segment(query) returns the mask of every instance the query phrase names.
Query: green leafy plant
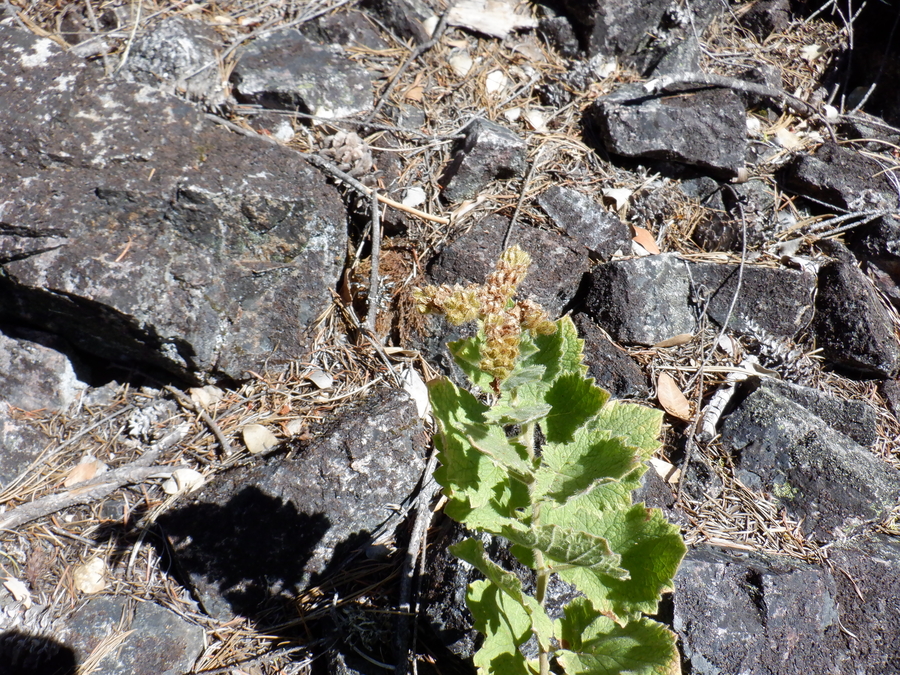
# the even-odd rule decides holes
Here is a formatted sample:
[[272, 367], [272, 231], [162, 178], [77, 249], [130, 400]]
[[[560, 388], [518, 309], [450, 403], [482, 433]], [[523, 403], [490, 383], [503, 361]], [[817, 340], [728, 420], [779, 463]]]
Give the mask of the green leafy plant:
[[[644, 615], [656, 613], [661, 594], [672, 589], [672, 579], [686, 550], [678, 529], [666, 521], [659, 510], [632, 503], [631, 494], [646, 469], [645, 462], [658, 447], [662, 413], [639, 405], [616, 401], [586, 376], [582, 341], [568, 316], [552, 323], [537, 303], [513, 299], [531, 261], [527, 253], [514, 246], [504, 252], [483, 286], [431, 286], [414, 291], [420, 312], [445, 314], [451, 323], [478, 321], [476, 336], [449, 344], [451, 353], [472, 384], [475, 395], [442, 378], [429, 383], [430, 400], [439, 429], [435, 439], [441, 465], [434, 475], [447, 496], [446, 514], [473, 530], [505, 538], [516, 558], [535, 571], [535, 596], [527, 595], [518, 576], [491, 560], [479, 539], [469, 538], [450, 548], [456, 556], [476, 567], [486, 578], [469, 585], [467, 603], [484, 641], [474, 660], [480, 674], [669, 674], [681, 672], [674, 634]], [[544, 605], [552, 574], [573, 585], [583, 594], [565, 605], [563, 617], [550, 619]], [[538, 658], [529, 660], [519, 647], [536, 637]]]

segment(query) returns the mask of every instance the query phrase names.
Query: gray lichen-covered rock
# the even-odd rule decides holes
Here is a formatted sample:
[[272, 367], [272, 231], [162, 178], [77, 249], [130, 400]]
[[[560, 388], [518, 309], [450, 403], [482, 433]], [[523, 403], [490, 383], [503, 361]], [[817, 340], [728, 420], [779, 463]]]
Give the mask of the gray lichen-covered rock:
[[348, 560], [370, 544], [375, 533], [389, 539], [398, 523], [389, 519], [396, 506], [411, 496], [425, 467], [424, 452], [429, 438], [411, 398], [400, 390], [380, 389], [371, 394], [359, 407], [335, 419], [326, 433], [289, 457], [273, 456], [261, 463], [234, 469], [218, 476], [181, 507], [160, 518], [160, 524], [172, 540], [180, 567], [186, 572], [206, 611], [220, 619], [236, 614], [249, 616], [272, 604], [288, 603], [314, 579], [321, 579], [343, 568]]
[[846, 643], [839, 629], [840, 613], [834, 579], [825, 569], [782, 557], [778, 558], [756, 554], [738, 556], [703, 546], [687, 554], [675, 578], [674, 611], [674, 629], [679, 634], [685, 659], [690, 663], [690, 672], [700, 675], [720, 675], [724, 673], [743, 673], [749, 675], [791, 675], [795, 673], [834, 672], [835, 657], [843, 652]]
[[210, 123], [183, 101], [142, 84], [100, 82], [101, 70], [62, 52], [53, 42], [15, 28], [0, 25], [0, 97], [5, 102], [0, 108], [0, 174], [9, 177], [0, 187], [0, 202], [5, 204], [0, 240], [0, 320], [25, 323], [64, 336], [75, 346], [106, 359], [144, 362], [190, 377], [197, 372], [243, 378], [246, 370], [302, 355], [307, 347], [303, 333], [330, 300], [330, 291], [339, 277], [346, 245], [346, 212], [336, 190], [294, 151], [230, 133]]
[[[128, 610], [129, 598], [100, 596], [92, 599], [66, 618], [59, 638], [75, 652], [78, 663], [84, 663], [109, 636], [119, 630], [126, 632], [121, 645], [100, 661], [94, 673], [98, 675], [178, 675], [190, 671], [203, 650], [205, 632], [203, 627], [189, 622], [171, 610], [149, 602], [136, 602], [133, 617]], [[123, 615], [127, 622], [122, 625]]]
[[826, 142], [813, 154], [799, 153], [785, 171], [785, 182], [788, 187], [801, 194], [810, 196], [820, 201], [853, 211], [876, 210], [897, 207], [897, 196], [884, 173], [884, 169], [876, 162], [855, 151]]
[[[809, 273], [786, 269], [762, 266], [744, 265], [739, 293], [728, 323], [728, 327], [743, 333], [748, 333], [748, 322], [753, 322], [757, 330], [761, 329], [771, 336], [792, 337], [808, 326], [813, 317], [813, 297], [816, 287], [815, 277]], [[707, 312], [710, 318], [720, 325], [725, 321], [736, 290], [739, 274], [739, 264], [691, 263], [690, 270], [693, 283], [703, 297], [709, 300]]]
[[744, 166], [746, 142], [746, 114], [743, 104], [735, 94], [728, 90], [704, 87], [650, 94], [640, 85], [622, 86], [611, 94], [597, 99], [585, 112], [586, 123], [611, 154], [632, 158], [674, 161], [708, 170], [729, 178], [737, 175], [738, 169]]
[[570, 19], [583, 46], [591, 57], [599, 53], [609, 56], [631, 55], [635, 53], [645, 41], [648, 33], [657, 28], [670, 4], [667, 0], [653, 0], [637, 3], [626, 0], [558, 0], [547, 4], [560, 7]]
[[275, 109], [294, 110], [317, 115], [343, 117], [371, 110], [373, 106], [373, 92], [371, 78], [367, 71], [350, 60], [339, 47], [319, 45], [305, 37], [296, 29], [285, 29], [256, 39], [242, 52], [231, 76], [239, 100]]
[[630, 252], [630, 228], [617, 217], [588, 196], [578, 191], [553, 185], [538, 197], [538, 203], [558, 227], [576, 241], [582, 244], [593, 256], [602, 261], [609, 260], [617, 251]]
[[587, 313], [618, 342], [651, 345], [679, 334], [694, 332], [697, 318], [690, 302], [690, 282], [685, 261], [670, 253], [606, 263], [596, 268], [589, 277], [585, 307]]
[[8, 405], [0, 400], [0, 489], [4, 488], [27, 468], [53, 440], [37, 428], [29, 420], [16, 418], [12, 415]]
[[900, 473], [843, 434], [834, 430], [823, 420], [789, 399], [763, 386], [745, 399], [724, 421], [721, 440], [737, 455], [738, 475], [746, 485], [772, 493], [780, 499], [791, 516], [802, 520], [805, 533], [824, 541], [847, 532], [860, 523], [878, 517], [895, 503], [900, 490]]
[[[671, 253], [631, 259], [611, 261], [597, 267], [590, 275], [585, 303], [586, 312], [618, 342], [651, 345], [681, 333], [693, 333], [698, 312], [698, 298], [702, 298], [710, 318], [720, 324], [726, 319], [737, 284], [739, 265], [686, 262]], [[808, 324], [812, 317], [813, 276], [797, 271], [745, 265], [740, 292], [729, 322], [729, 327], [746, 333], [748, 321], [753, 320], [770, 335], [791, 337]]]
[[815, 326], [817, 343], [826, 359], [842, 368], [858, 374], [880, 378], [895, 377], [900, 369], [900, 345], [890, 316], [876, 295], [869, 281], [854, 264], [839, 259], [824, 264], [819, 271]]
[[216, 46], [223, 41], [209, 25], [179, 16], [173, 16], [162, 21], [149, 32], [136, 39], [121, 73], [127, 80], [159, 87], [171, 93], [183, 92], [193, 98], [198, 98], [212, 105], [218, 104], [224, 100], [224, 90], [220, 75]]
[[28, 411], [41, 409], [55, 412], [66, 410], [88, 386], [79, 380], [68, 357], [56, 350], [32, 341], [12, 338], [0, 332], [0, 405], [6, 403], [17, 408]]
[[478, 191], [494, 179], [507, 179], [523, 175], [526, 168], [526, 143], [511, 131], [495, 123], [482, 119], [475, 119], [467, 125], [463, 131], [465, 138], [455, 151], [453, 160], [445, 170], [439, 182], [443, 187], [442, 195], [448, 202], [457, 202], [475, 197]]

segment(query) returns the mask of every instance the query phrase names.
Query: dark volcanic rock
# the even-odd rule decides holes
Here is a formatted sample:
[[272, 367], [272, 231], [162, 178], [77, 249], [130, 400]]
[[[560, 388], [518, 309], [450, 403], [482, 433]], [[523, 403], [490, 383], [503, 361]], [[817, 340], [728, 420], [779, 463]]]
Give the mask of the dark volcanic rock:
[[423, 24], [429, 18], [437, 14], [429, 3], [422, 0], [366, 0], [363, 4], [365, 8], [371, 12], [386, 26], [402, 39], [411, 39], [420, 44], [428, 41], [430, 37]]
[[583, 314], [578, 314], [573, 317], [580, 338], [584, 340], [584, 363], [588, 366], [589, 376], [595, 378], [597, 385], [606, 389], [616, 398], [640, 398], [650, 395], [646, 377], [637, 362], [623, 350], [612, 343], [590, 318]]
[[851, 231], [844, 235], [847, 245], [859, 261], [864, 262], [866, 271], [870, 273], [876, 286], [885, 294], [895, 307], [900, 308], [900, 221], [897, 217], [885, 216]]
[[[745, 265], [739, 295], [728, 324], [730, 328], [747, 334], [749, 320], [771, 336], [792, 337], [809, 324], [813, 316], [813, 296], [816, 285], [813, 275], [800, 271], [760, 266]], [[690, 267], [693, 282], [697, 288], [705, 289], [704, 297], [709, 298], [708, 314], [719, 326], [725, 321], [736, 289], [739, 272], [739, 264], [692, 263]]]
[[250, 369], [301, 355], [306, 348], [302, 333], [330, 300], [330, 291], [339, 277], [346, 245], [346, 213], [336, 190], [295, 152], [224, 131], [208, 122], [188, 104], [143, 84], [101, 83], [101, 70], [64, 53], [52, 42], [16, 28], [0, 26], [0, 99], [0, 174], [8, 177], [0, 187], [0, 203], [6, 203], [0, 235], [0, 321], [21, 322], [64, 336], [75, 346], [109, 360], [136, 360], [187, 375], [198, 371], [240, 378]]
[[[727, 316], [737, 284], [739, 266], [731, 264], [689, 263], [670, 253], [633, 259], [613, 261], [597, 267], [589, 277], [585, 307], [588, 314], [618, 342], [651, 345], [681, 333], [693, 333], [696, 324], [695, 297], [709, 298], [708, 315], [720, 325]], [[781, 337], [792, 337], [809, 323], [812, 317], [812, 299], [814, 280], [811, 275], [797, 271], [745, 265], [740, 291], [728, 326], [745, 333], [750, 320], [769, 334]]]
[[722, 430], [722, 442], [737, 454], [738, 475], [748, 487], [767, 490], [778, 497], [792, 517], [803, 520], [803, 530], [820, 540], [826, 541], [848, 531], [861, 522], [876, 518], [893, 505], [900, 490], [900, 473], [846, 436], [830, 428], [826, 422], [799, 405], [763, 385], [743, 401], [725, 420]]
[[[840, 609], [842, 627], [849, 633], [867, 638], [849, 641], [845, 662], [848, 666], [846, 672], [887, 673], [900, 673], [900, 616], [895, 609], [900, 606], [900, 544], [896, 537], [881, 537], [870, 541], [856, 542], [850, 545], [839, 545], [829, 549], [828, 556], [837, 589], [837, 599]], [[832, 662], [837, 663], [842, 660], [838, 655]]]
[[387, 44], [381, 37], [373, 22], [360, 11], [349, 11], [340, 13], [332, 13], [321, 16], [314, 20], [301, 24], [298, 29], [309, 38], [323, 44], [333, 44], [345, 47], [366, 47], [377, 50], [386, 48]]
[[652, 0], [636, 3], [629, 0], [556, 0], [547, 4], [558, 7], [569, 17], [584, 49], [592, 56], [599, 54], [610, 56], [630, 55], [635, 53], [645, 41], [647, 34], [657, 28], [670, 4], [667, 0]]
[[428, 437], [411, 399], [400, 390], [380, 389], [369, 396], [358, 410], [349, 411], [334, 421], [331, 430], [289, 458], [276, 455], [261, 463], [233, 469], [217, 477], [192, 497], [191, 501], [160, 518], [160, 524], [172, 540], [179, 564], [188, 576], [207, 612], [220, 619], [234, 614], [253, 615], [269, 603], [288, 602], [314, 578], [322, 578], [344, 567], [349, 557], [369, 545], [375, 533], [391, 535], [397, 523], [387, 522], [394, 506], [410, 497], [425, 467], [423, 453]]
[[748, 675], [793, 675], [797, 673], [834, 672], [835, 656], [846, 644], [838, 625], [840, 618], [834, 579], [826, 570], [783, 557], [778, 558], [755, 554], [739, 556], [704, 547], [688, 552], [675, 578], [674, 628], [681, 638], [684, 656], [690, 663], [690, 672], [700, 675], [719, 675], [725, 673], [740, 673]]
[[858, 211], [896, 207], [897, 197], [884, 173], [883, 169], [877, 162], [849, 149], [826, 142], [812, 155], [800, 153], [785, 171], [785, 183], [791, 189], [819, 200], [852, 211]]
[[787, 27], [791, 17], [789, 0], [759, 0], [748, 4], [747, 9], [738, 18], [741, 26], [749, 30], [761, 41], [765, 40], [771, 33], [784, 31]]
[[224, 100], [224, 93], [218, 66], [216, 47], [222, 40], [213, 28], [206, 24], [179, 16], [174, 16], [162, 21], [149, 32], [135, 40], [122, 73], [124, 79], [163, 88], [170, 93], [183, 92], [189, 96], [204, 100], [211, 104], [216, 104]]
[[597, 99], [585, 112], [586, 124], [600, 139], [608, 152], [625, 157], [674, 161], [706, 169], [730, 178], [736, 176], [738, 169], [744, 166], [746, 141], [746, 112], [740, 99], [730, 90], [701, 87], [651, 94], [641, 85], [626, 85], [607, 96]]
[[[73, 647], [78, 663], [84, 663], [103, 641], [118, 630], [129, 632], [120, 647], [102, 659], [97, 670], [93, 671], [98, 675], [178, 675], [190, 671], [205, 645], [203, 627], [188, 622], [173, 611], [149, 602], [137, 602], [132, 616], [128, 609], [128, 597], [101, 597], [91, 599], [66, 619], [60, 636], [67, 646]], [[122, 625], [123, 615], [127, 621]]]
[[367, 71], [346, 57], [340, 47], [319, 45], [305, 37], [295, 28], [275, 32], [255, 40], [242, 52], [231, 76], [231, 80], [235, 85], [239, 100], [275, 109], [295, 110], [318, 115], [344, 117], [371, 110], [373, 106], [373, 92], [371, 78]]
[[568, 234], [571, 238], [585, 246], [596, 258], [602, 261], [609, 260], [617, 251], [630, 253], [631, 243], [630, 228], [615, 215], [610, 213], [600, 204], [583, 193], [558, 186], [552, 186], [537, 198], [540, 205], [558, 227]]
[[737, 395], [741, 398], [762, 387], [776, 395], [784, 397], [801, 406], [823, 421], [831, 428], [847, 436], [860, 445], [871, 446], [878, 438], [878, 416], [874, 407], [862, 401], [842, 399], [813, 388], [771, 378], [750, 378], [740, 388]]
[[855, 265], [841, 260], [834, 260], [820, 267], [816, 305], [815, 331], [818, 343], [825, 358], [840, 367], [859, 374], [881, 378], [895, 377], [900, 369], [900, 348], [891, 317], [881, 303], [867, 279]]
[[507, 179], [523, 175], [526, 168], [526, 142], [504, 127], [483, 119], [475, 119], [467, 125], [463, 131], [465, 138], [455, 152], [453, 160], [445, 170], [440, 182], [443, 188], [442, 195], [448, 202], [456, 202], [472, 198], [493, 179]]

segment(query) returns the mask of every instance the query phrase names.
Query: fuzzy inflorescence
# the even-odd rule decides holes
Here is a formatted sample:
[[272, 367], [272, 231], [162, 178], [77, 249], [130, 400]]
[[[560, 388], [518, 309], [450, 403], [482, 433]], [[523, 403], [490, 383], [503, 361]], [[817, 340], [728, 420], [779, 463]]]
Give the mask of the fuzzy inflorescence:
[[474, 320], [478, 321], [484, 333], [485, 340], [481, 352], [480, 368], [495, 378], [498, 383], [510, 377], [519, 354], [519, 347], [523, 329], [538, 334], [553, 334], [557, 328], [542, 307], [531, 300], [513, 301], [517, 288], [524, 279], [531, 261], [530, 255], [516, 245], [503, 252], [498, 261], [495, 271], [488, 276], [484, 285], [471, 284], [467, 286], [454, 285], [429, 286], [414, 289], [413, 294], [418, 310], [424, 313], [444, 314], [452, 324], [457, 325]]

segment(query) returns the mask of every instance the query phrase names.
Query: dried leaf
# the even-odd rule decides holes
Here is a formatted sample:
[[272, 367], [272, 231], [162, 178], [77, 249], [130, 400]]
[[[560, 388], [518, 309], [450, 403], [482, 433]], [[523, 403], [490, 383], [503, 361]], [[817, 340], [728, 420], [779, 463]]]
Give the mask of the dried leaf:
[[491, 94], [498, 93], [505, 89], [507, 80], [506, 76], [502, 70], [495, 70], [488, 74], [485, 81], [485, 89], [486, 93]]
[[515, 107], [504, 111], [503, 116], [510, 122], [515, 122], [521, 117], [522, 111], [520, 107]]
[[318, 369], [314, 369], [304, 374], [303, 377], [313, 383], [320, 389], [330, 389], [333, 385], [333, 377], [328, 373]]
[[166, 494], [179, 494], [187, 492], [193, 492], [200, 488], [204, 483], [204, 478], [200, 473], [192, 469], [186, 468], [178, 469], [171, 474], [170, 478], [163, 482], [162, 488]]
[[653, 345], [653, 348], [663, 348], [677, 346], [689, 343], [694, 337], [692, 334], [685, 333], [679, 334], [659, 342]]
[[403, 382], [402, 387], [410, 396], [416, 404], [419, 417], [424, 419], [431, 413], [431, 407], [429, 399], [428, 389], [416, 370], [409, 365], [403, 372]]
[[547, 131], [545, 115], [541, 111], [533, 109], [529, 109], [525, 111], [524, 116], [529, 125], [537, 132], [543, 132]]
[[474, 61], [468, 53], [458, 53], [448, 59], [448, 63], [456, 75], [461, 78], [466, 76], [469, 72], [474, 64]]
[[800, 50], [801, 57], [810, 63], [817, 59], [824, 51], [821, 46], [814, 44], [802, 47]]
[[633, 191], [626, 188], [609, 188], [601, 190], [605, 199], [613, 202], [616, 211], [622, 216], [623, 215]]
[[672, 377], [663, 371], [659, 374], [657, 382], [657, 397], [664, 410], [672, 416], [687, 421], [691, 419], [691, 407], [689, 402], [680, 389]]
[[64, 483], [65, 488], [69, 488], [85, 481], [90, 480], [108, 470], [108, 465], [91, 456], [85, 456], [69, 473]]
[[103, 559], [95, 557], [83, 564], [75, 567], [73, 571], [73, 578], [75, 587], [84, 593], [89, 594], [98, 593], [106, 588], [106, 579], [107, 565]]
[[533, 28], [537, 26], [537, 20], [530, 16], [516, 13], [513, 3], [502, 0], [459, 0], [449, 11], [447, 17], [447, 24], [462, 27], [496, 38], [504, 38], [513, 30], [527, 28]]
[[248, 424], [243, 427], [242, 432], [242, 436], [246, 446], [251, 454], [256, 454], [270, 449], [278, 444], [278, 439], [272, 431], [263, 425], [255, 424]]
[[632, 240], [644, 248], [649, 254], [654, 255], [660, 254], [660, 250], [652, 234], [647, 230], [637, 226], [633, 226], [635, 233], [635, 235]]
[[205, 385], [207, 386], [188, 389], [188, 393], [193, 403], [200, 406], [205, 409], [209, 409], [213, 405], [224, 398], [225, 392], [221, 389], [213, 385]]
[[407, 189], [404, 197], [402, 201], [402, 205], [409, 207], [418, 207], [426, 201], [427, 197], [425, 190], [420, 186], [412, 186]]
[[422, 102], [424, 95], [424, 88], [421, 86], [415, 86], [408, 89], [405, 93], [405, 98], [418, 102]]
[[32, 601], [30, 593], [25, 583], [13, 577], [7, 577], [3, 583], [3, 584], [11, 594], [16, 601], [23, 603], [26, 609], [30, 608], [32, 605]]
[[791, 151], [796, 150], [802, 147], [802, 142], [798, 136], [786, 128], [781, 128], [776, 131], [775, 137], [778, 143], [784, 148]]
[[663, 478], [668, 484], [677, 484], [680, 478], [681, 470], [670, 463], [658, 458], [653, 457], [648, 460], [651, 466], [661, 478]]

